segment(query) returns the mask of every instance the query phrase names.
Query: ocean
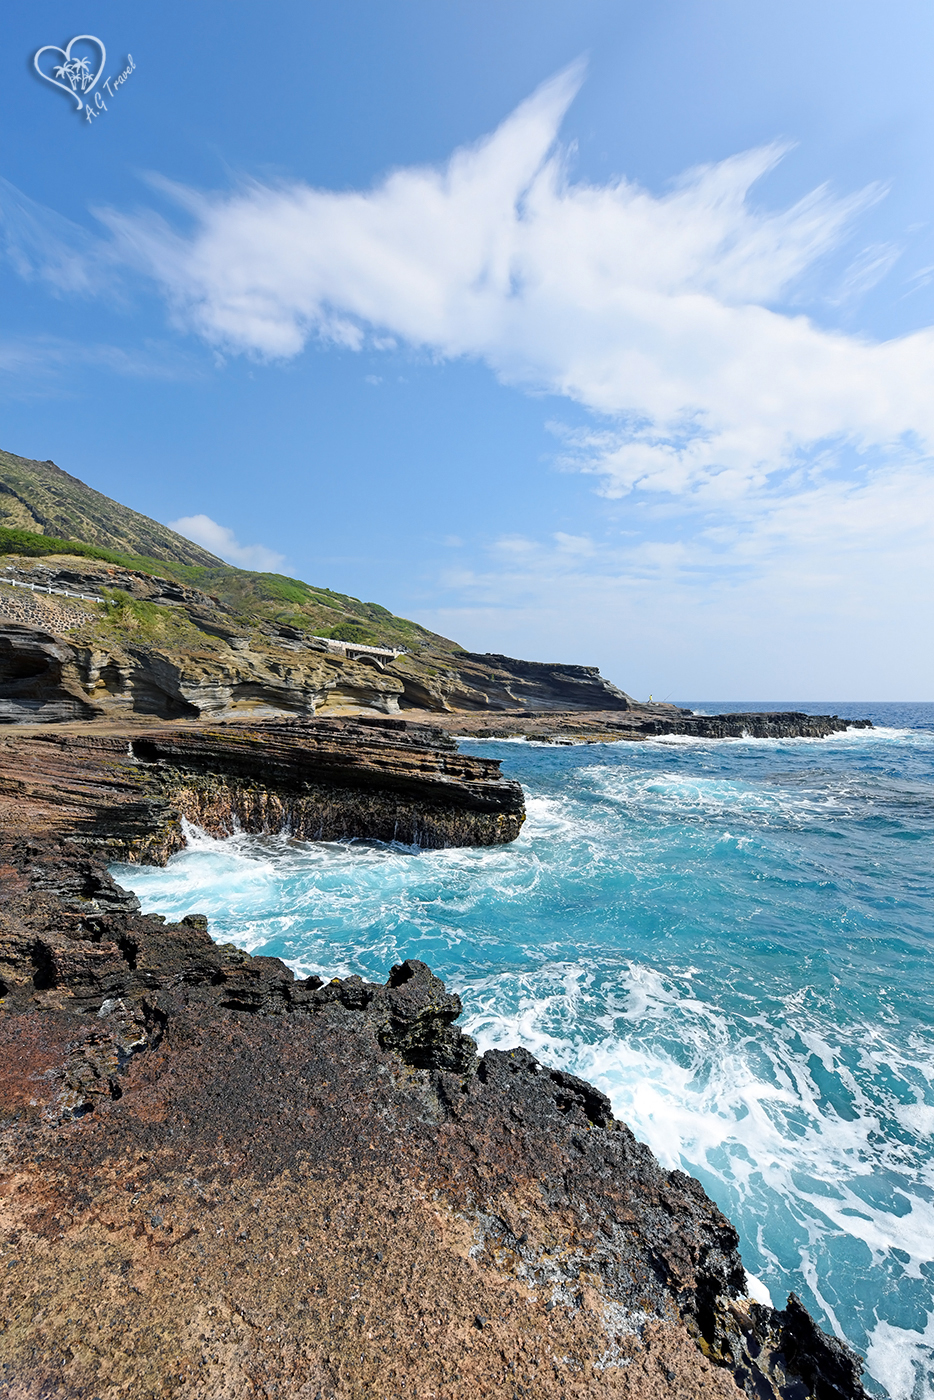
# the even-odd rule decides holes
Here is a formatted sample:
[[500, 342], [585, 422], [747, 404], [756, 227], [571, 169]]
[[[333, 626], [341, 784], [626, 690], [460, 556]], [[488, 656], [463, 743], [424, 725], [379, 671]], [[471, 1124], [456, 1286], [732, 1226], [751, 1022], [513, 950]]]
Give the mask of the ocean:
[[781, 1307], [794, 1289], [824, 1326], [868, 1356], [868, 1388], [893, 1400], [929, 1400], [934, 1391], [934, 705], [685, 701], [694, 710], [796, 709], [871, 718], [877, 727], [820, 740], [692, 740], [562, 746], [469, 740], [464, 750], [501, 759], [504, 773], [523, 782], [529, 819], [515, 844], [493, 849], [423, 851], [365, 842], [311, 844], [239, 835], [217, 842], [191, 829], [188, 846], [163, 869], [114, 866], [115, 878], [138, 894], [145, 910], [173, 917], [206, 912], [214, 938], [284, 958], [300, 975], [360, 975], [383, 982], [390, 966], [408, 956], [425, 960], [464, 999], [466, 1028], [483, 1048], [525, 1045], [542, 1060], [593, 1080], [663, 1164], [693, 1173], [738, 1228], [751, 1291]]

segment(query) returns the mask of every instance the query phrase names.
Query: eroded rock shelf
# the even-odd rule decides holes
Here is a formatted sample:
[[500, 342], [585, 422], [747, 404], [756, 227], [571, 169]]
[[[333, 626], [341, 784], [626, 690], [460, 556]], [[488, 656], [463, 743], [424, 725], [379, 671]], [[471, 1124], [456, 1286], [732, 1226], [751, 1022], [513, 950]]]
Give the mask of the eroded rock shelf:
[[183, 816], [216, 837], [239, 829], [253, 833], [288, 832], [297, 839], [331, 840], [369, 838], [433, 848], [451, 845], [495, 845], [515, 839], [525, 818], [521, 785], [501, 778], [498, 762], [460, 754], [452, 738], [425, 725], [366, 716], [357, 718], [173, 727], [49, 727], [34, 733], [10, 731], [0, 737], [0, 780], [8, 793], [18, 793], [24, 804], [8, 811], [8, 820], [66, 832], [106, 851], [112, 858], [161, 864], [184, 844]]
[[7, 736], [0, 752], [0, 1111], [3, 1163], [0, 1185], [0, 1393], [21, 1400], [79, 1400], [413, 1397], [576, 1397], [862, 1400], [858, 1359], [819, 1329], [794, 1297], [781, 1312], [750, 1301], [733, 1227], [690, 1176], [663, 1170], [595, 1088], [518, 1050], [483, 1054], [456, 1026], [461, 1002], [418, 960], [390, 969], [387, 982], [299, 980], [279, 961], [214, 943], [197, 912], [176, 925], [148, 915], [106, 873], [111, 852], [164, 859], [187, 791], [223, 824], [237, 794], [273, 798], [295, 819], [302, 791], [322, 823], [321, 791], [358, 835], [371, 834], [366, 794], [431, 821], [437, 841], [453, 839], [455, 816], [476, 839], [501, 839], [521, 821], [521, 793], [491, 763], [467, 758], [424, 728], [355, 723], [331, 729], [313, 726], [231, 727]]

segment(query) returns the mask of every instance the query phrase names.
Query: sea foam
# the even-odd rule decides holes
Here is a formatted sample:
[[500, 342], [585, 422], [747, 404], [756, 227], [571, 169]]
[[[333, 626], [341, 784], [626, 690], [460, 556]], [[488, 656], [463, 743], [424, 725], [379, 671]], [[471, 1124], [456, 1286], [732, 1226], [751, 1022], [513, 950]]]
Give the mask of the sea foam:
[[139, 894], [145, 908], [171, 916], [205, 911], [215, 938], [284, 957], [297, 972], [384, 978], [391, 964], [409, 956], [423, 958], [463, 996], [464, 1024], [483, 1049], [523, 1044], [541, 1058], [594, 1081], [664, 1165], [694, 1173], [738, 1227], [751, 1291], [780, 1305], [794, 1288], [824, 1324], [868, 1355], [870, 1385], [898, 1400], [934, 1398], [934, 1004], [930, 966], [934, 877], [927, 854], [934, 834], [934, 734], [892, 726], [814, 741], [737, 740], [560, 747], [470, 741], [470, 748], [501, 759], [528, 793], [528, 822], [512, 846], [471, 850], [421, 851], [369, 842], [297, 844], [280, 835], [214, 841], [195, 831], [165, 870], [120, 866], [116, 877]]

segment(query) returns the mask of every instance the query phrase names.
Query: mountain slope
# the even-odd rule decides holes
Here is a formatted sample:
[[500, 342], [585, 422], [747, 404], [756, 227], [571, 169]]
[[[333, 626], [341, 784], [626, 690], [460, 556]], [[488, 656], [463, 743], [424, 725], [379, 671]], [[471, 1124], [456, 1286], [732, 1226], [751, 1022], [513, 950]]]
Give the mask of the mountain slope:
[[442, 712], [628, 710], [633, 702], [592, 667], [519, 661], [498, 655], [469, 653], [455, 643], [378, 605], [281, 575], [242, 570], [221, 561], [154, 522], [94, 491], [55, 466], [0, 453], [0, 674], [0, 723], [137, 713], [169, 718], [298, 715], [361, 709], [393, 714], [408, 709]]
[[157, 522], [108, 498], [62, 470], [53, 462], [28, 459], [0, 450], [0, 526], [87, 543], [126, 554], [167, 560], [186, 565], [217, 566], [223, 563], [217, 557]]

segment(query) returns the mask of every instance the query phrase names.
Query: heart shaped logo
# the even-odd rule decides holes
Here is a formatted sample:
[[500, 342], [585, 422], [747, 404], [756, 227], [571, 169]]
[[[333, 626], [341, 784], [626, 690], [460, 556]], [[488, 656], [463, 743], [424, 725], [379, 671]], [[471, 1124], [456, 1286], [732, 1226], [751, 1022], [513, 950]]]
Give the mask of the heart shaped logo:
[[[78, 111], [83, 109], [82, 95], [88, 94], [98, 82], [106, 61], [106, 51], [103, 42], [95, 36], [79, 35], [72, 39], [64, 50], [55, 46], [45, 46], [35, 53], [34, 66], [39, 76], [75, 98]], [[100, 56], [100, 61], [95, 73], [91, 67], [96, 55], [90, 58], [80, 53], [73, 55], [73, 47], [83, 43], [95, 46]], [[46, 53], [59, 56], [61, 62], [46, 63], [50, 70], [46, 73], [40, 65], [40, 58]]]

